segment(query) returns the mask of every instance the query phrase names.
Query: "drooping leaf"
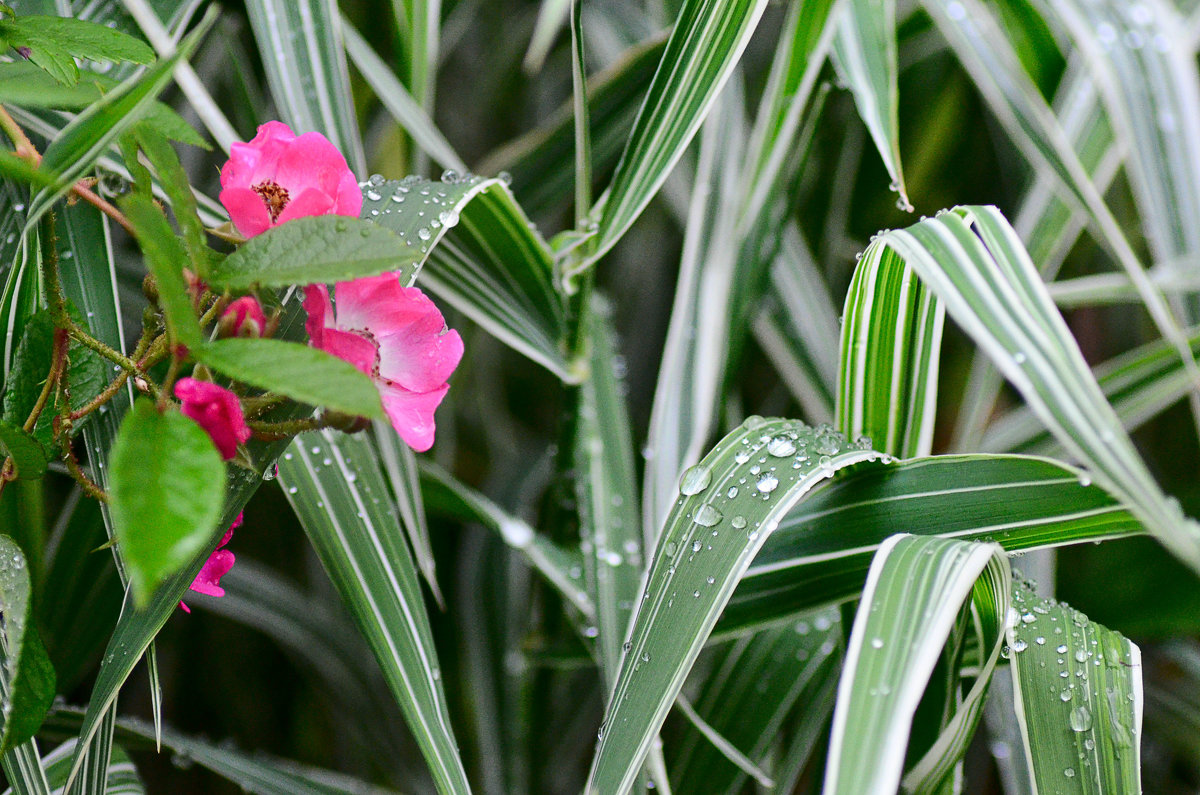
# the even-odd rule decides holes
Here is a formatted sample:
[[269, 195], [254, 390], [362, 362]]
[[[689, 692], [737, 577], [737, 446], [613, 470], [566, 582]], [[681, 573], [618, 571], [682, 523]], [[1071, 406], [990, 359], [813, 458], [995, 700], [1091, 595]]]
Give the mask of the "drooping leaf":
[[185, 566], [208, 542], [223, 510], [224, 464], [210, 437], [198, 424], [174, 410], [159, 414], [153, 402], [143, 397], [136, 402], [123, 423], [111, 453], [111, 506], [116, 535], [138, 606], [144, 606], [158, 585]]
[[307, 404], [325, 407], [355, 416], [381, 417], [383, 413], [379, 393], [371, 379], [351, 364], [324, 351], [299, 343], [276, 339], [230, 338], [208, 343], [195, 352], [198, 359], [216, 371], [250, 385], [278, 393]]
[[1016, 715], [1035, 789], [1041, 792], [1086, 793], [1138, 792], [1141, 788], [1141, 727], [1143, 706], [1141, 654], [1139, 648], [1123, 636], [1096, 623], [1065, 604], [1044, 600], [1021, 585], [1014, 592], [1013, 604], [1022, 618], [1009, 631], [1010, 665], [1014, 684]]
[[529, 222], [503, 180], [445, 173], [439, 182], [409, 177], [399, 181], [371, 181], [366, 188], [362, 216], [393, 230], [404, 240], [406, 253], [416, 256], [422, 285], [460, 311], [502, 341], [566, 380], [579, 379], [565, 359], [560, 342], [566, 331], [564, 303], [554, 285], [553, 258], [547, 244]]
[[673, 506], [658, 541], [645, 590], [637, 610], [588, 780], [588, 792], [622, 792], [631, 785], [669, 708], [742, 575], [784, 515], [816, 484], [847, 465], [879, 459], [881, 454], [849, 444], [831, 428], [812, 429], [799, 422], [751, 417], [680, 478], [680, 498]]
[[835, 709], [823, 791], [827, 793], [891, 792], [898, 789], [904, 773], [906, 750], [915, 713], [965, 601], [969, 606], [979, 649], [979, 663], [974, 685], [962, 700], [941, 737], [904, 778], [905, 790], [928, 791], [942, 781], [962, 756], [980, 716], [989, 680], [1001, 654], [1012, 582], [1007, 557], [999, 546], [930, 536], [895, 535], [885, 541], [874, 556], [850, 636]]
[[840, 20], [834, 44], [835, 61], [854, 95], [859, 114], [867, 128], [881, 156], [892, 182], [891, 189], [899, 193], [899, 206], [910, 208], [900, 159], [899, 122], [898, 66], [896, 36], [896, 0], [849, 0]]

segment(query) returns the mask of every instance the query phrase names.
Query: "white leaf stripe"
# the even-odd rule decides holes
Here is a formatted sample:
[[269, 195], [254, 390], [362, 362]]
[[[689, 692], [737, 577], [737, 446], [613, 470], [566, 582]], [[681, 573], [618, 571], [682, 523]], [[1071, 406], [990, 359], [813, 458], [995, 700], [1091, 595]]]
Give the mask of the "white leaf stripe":
[[882, 236], [872, 245], [893, 247], [944, 301], [948, 312], [989, 356], [1068, 450], [1090, 468], [1107, 491], [1122, 500], [1171, 551], [1200, 571], [1200, 530], [1169, 502], [1138, 456], [1115, 413], [1105, 399], [1088, 366], [1012, 228], [993, 207], [967, 207]]
[[470, 791], [450, 725], [435, 652], [421, 596], [415, 567], [397, 527], [392, 532], [384, 528], [395, 524], [395, 512], [367, 441], [327, 431], [299, 436], [279, 463], [281, 483], [318, 553], [369, 642], [433, 772], [440, 792], [463, 793]]

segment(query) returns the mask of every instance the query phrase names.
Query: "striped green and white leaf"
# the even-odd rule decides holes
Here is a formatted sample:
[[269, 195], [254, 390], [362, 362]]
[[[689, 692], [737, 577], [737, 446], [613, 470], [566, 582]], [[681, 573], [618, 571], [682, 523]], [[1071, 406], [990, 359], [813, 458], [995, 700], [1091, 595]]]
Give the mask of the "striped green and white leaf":
[[1093, 3], [1070, 1], [1042, 5], [1064, 23], [1073, 44], [1081, 52], [1103, 100], [1117, 138], [1127, 155], [1127, 170], [1149, 246], [1157, 262], [1168, 262], [1200, 254], [1200, 228], [1192, 221], [1200, 212], [1200, 78], [1195, 65], [1195, 47], [1182, 14], [1167, 0], [1130, 3], [1115, 0]]
[[375, 444], [379, 452], [379, 457], [395, 500], [399, 516], [418, 566], [437, 602], [444, 608], [444, 600], [437, 582], [435, 561], [420, 487], [416, 456], [410, 447], [404, 443], [390, 423], [378, 421], [373, 426]]
[[[1055, 96], [1054, 112], [1098, 190], [1105, 192], [1116, 175], [1122, 159], [1098, 93], [1082, 58], [1076, 57], [1069, 61]], [[1056, 176], [1039, 169], [1025, 193], [1013, 224], [1042, 275], [1048, 281], [1056, 277], [1063, 262], [1087, 225], [1086, 213], [1079, 211], [1076, 203], [1061, 195]], [[981, 435], [994, 410], [1004, 379], [984, 354], [978, 352], [972, 364], [963, 407], [956, 418], [953, 449], [979, 450]], [[1125, 279], [1130, 302], [1141, 300], [1136, 289]], [[1050, 288], [1059, 307], [1064, 305], [1055, 292], [1061, 283], [1051, 283]]]
[[503, 180], [447, 172], [439, 182], [410, 177], [394, 182], [374, 177], [365, 184], [362, 217], [395, 231], [412, 254], [420, 273], [421, 283], [505, 343], [567, 380], [577, 379], [558, 344], [565, 333], [564, 307], [553, 283], [553, 260], [547, 244], [529, 223]]
[[608, 317], [609, 307], [594, 298], [586, 322], [586, 332], [591, 344], [590, 377], [580, 388], [575, 445], [576, 495], [579, 508], [581, 548], [584, 552], [584, 578], [597, 612], [596, 634], [601, 665], [609, 685], [615, 681], [621, 650], [635, 603], [643, 565], [642, 542], [638, 510], [634, 453], [631, 429], [618, 374], [616, 343]]
[[766, 625], [804, 611], [855, 597], [860, 591], [873, 555], [886, 538], [896, 533], [931, 534], [962, 540], [993, 540], [1011, 552], [1125, 537], [1145, 531], [1130, 512], [1080, 470], [1053, 460], [1021, 456], [967, 455], [921, 458], [881, 467], [859, 467], [817, 487], [806, 500], [787, 514], [743, 576], [715, 631], [723, 637]]
[[421, 150], [444, 168], [465, 172], [467, 166], [438, 128], [427, 111], [362, 37], [343, 17], [341, 26], [346, 52], [350, 59], [386, 109], [404, 129]]
[[929, 454], [932, 447], [944, 309], [937, 297], [917, 277], [910, 265], [888, 247], [869, 248], [857, 265], [849, 287], [843, 315], [837, 410], [837, 428], [851, 438], [868, 437], [875, 449], [903, 458]]
[[[1131, 432], [1189, 395], [1193, 386], [1172, 347], [1162, 340], [1156, 340], [1098, 365], [1094, 373], [1107, 401], [1111, 404], [1126, 429]], [[1018, 406], [995, 419], [988, 428], [980, 443], [981, 449], [988, 450], [1053, 455], [1062, 449], [1028, 406]], [[1200, 355], [1200, 330], [1191, 329], [1188, 334], [1193, 351]]]
[[778, 189], [778, 180], [788, 159], [795, 156], [796, 143], [817, 79], [826, 60], [846, 4], [843, 0], [818, 0], [790, 5], [783, 29], [747, 146], [747, 167], [744, 185], [746, 199], [742, 210], [743, 224], [753, 223]]
[[[124, 749], [119, 746], [114, 746], [107, 770], [105, 783], [99, 791], [106, 795], [140, 795], [146, 791], [134, 764]], [[48, 786], [47, 795], [65, 795], [66, 791], [65, 785], [77, 741], [73, 739], [59, 745], [42, 758]], [[12, 795], [14, 789], [5, 790], [5, 795]], [[23, 792], [18, 786], [15, 792]]]
[[[509, 173], [512, 179], [511, 187], [526, 212], [535, 218], [558, 210], [571, 194], [574, 177], [574, 101], [568, 101], [540, 126], [503, 146], [486, 157], [477, 170], [484, 174]], [[666, 36], [654, 36], [627, 49], [613, 65], [588, 78], [588, 104], [591, 127], [592, 170], [595, 180], [611, 176], [632, 128], [644, 96], [665, 48]]]
[[727, 364], [732, 291], [738, 268], [737, 208], [741, 193], [739, 163], [744, 149], [740, 84], [732, 83], [703, 130], [700, 157], [688, 215], [679, 274], [655, 393], [646, 448], [650, 451], [644, 476], [642, 520], [646, 549], [652, 549], [675, 496], [680, 471], [698, 462], [714, 433]]
[[596, 205], [597, 239], [590, 259], [574, 267], [568, 276], [583, 270], [605, 254], [626, 232], [660, 188], [671, 169], [687, 147], [737, 63], [766, 5], [766, 0], [685, 0], [612, 182]]
[[846, 466], [882, 458], [877, 452], [852, 445], [830, 428], [811, 428], [799, 422], [750, 417], [682, 477], [680, 492], [660, 536], [644, 593], [635, 617], [586, 788], [589, 793], [624, 792], [632, 783], [692, 665], [742, 575], [782, 518], [816, 484]]
[[55, 695], [55, 674], [41, 639], [32, 610], [31, 600], [34, 575], [20, 546], [7, 535], [0, 535], [0, 617], [4, 618], [0, 631], [0, 702], [4, 706], [3, 724], [0, 728], [0, 749], [6, 752], [29, 741], [38, 730]]
[[[849, 639], [832, 726], [823, 792], [831, 793], [893, 792], [903, 783], [906, 791], [933, 791], [945, 779], [965, 751], [980, 716], [989, 680], [1000, 656], [1008, 614], [1011, 577], [1007, 557], [998, 545], [927, 536], [897, 535], [886, 539], [874, 557]], [[905, 758], [914, 715], [965, 603], [968, 608], [979, 647], [979, 666], [974, 683], [941, 736], [905, 777]]]
[[1141, 654], [1138, 647], [1118, 633], [1101, 626], [1065, 604], [1044, 600], [1019, 584], [1014, 593], [1013, 604], [1021, 616], [1009, 629], [1010, 662], [1015, 692], [1016, 717], [1024, 742], [1024, 751], [1036, 792], [1086, 793], [1141, 792], [1141, 734], [1143, 699]]
[[440, 793], [470, 793], [469, 785], [449, 719], [437, 655], [420, 588], [419, 575], [401, 529], [398, 514], [372, 447], [363, 438], [328, 431], [299, 435], [279, 461], [279, 479], [318, 556], [374, 654], [428, 764]]
[[584, 560], [579, 550], [560, 546], [534, 530], [528, 523], [504, 509], [482, 494], [470, 488], [436, 465], [420, 460], [419, 465], [422, 494], [429, 512], [465, 522], [476, 522], [486, 528], [516, 552], [572, 605], [591, 626], [596, 626], [597, 612], [595, 602], [582, 581]]
[[994, 362], [1068, 451], [1089, 469], [1099, 484], [1123, 502], [1172, 553], [1200, 572], [1200, 526], [1183, 516], [1177, 504], [1169, 501], [1152, 477], [1095, 380], [1067, 326], [1054, 305], [1014, 230], [994, 207], [965, 207], [878, 237], [871, 248], [892, 247], [943, 301], [949, 314]]
[[870, 134], [892, 181], [891, 188], [899, 194], [898, 207], [911, 211], [900, 160], [898, 68], [896, 33], [896, 0], [848, 0], [839, 20], [833, 50], [840, 74], [853, 93], [859, 114]]
[[175, 65], [190, 56], [219, 15], [216, 9], [210, 9], [198, 26], [184, 39], [175, 55], [158, 61], [147, 69], [127, 79], [97, 102], [90, 105], [61, 130], [44, 152], [39, 168], [57, 177], [57, 185], [39, 190], [31, 200], [26, 222], [27, 229], [59, 199], [65, 195], [76, 181], [87, 173], [120, 135], [138, 121], [151, 107], [157, 96], [170, 82]]
[[0, 755], [0, 766], [10, 786], [4, 795], [50, 795], [50, 788], [43, 765], [43, 760], [38, 751], [35, 740], [32, 739]]
[[[797, 710], [820, 712], [826, 701], [827, 682], [840, 665], [842, 630], [838, 610], [830, 609], [726, 643], [706, 662], [708, 674], [699, 682], [693, 708], [719, 736], [754, 762], [768, 761], [782, 731]], [[724, 793], [730, 795], [741, 792], [751, 774], [732, 763], [729, 757], [698, 730], [689, 730], [678, 744], [672, 744], [669, 768], [676, 772], [672, 790], [680, 795]], [[823, 715], [826, 720], [834, 702], [830, 697]], [[764, 764], [762, 768], [770, 775], [775, 769]]]
[[353, 171], [362, 177], [366, 167], [350, 86], [340, 27], [340, 17], [335, 0], [251, 0], [246, 7], [273, 97], [284, 121], [298, 134], [311, 131], [321, 132], [343, 153]]
[[[433, 114], [441, 34], [442, 0], [391, 0], [402, 47], [401, 61], [403, 81], [420, 107], [428, 114]], [[414, 171], [423, 171], [423, 164], [418, 156]]]
[[1200, 373], [1175, 316], [1158, 289], [1151, 281], [1121, 228], [1077, 154], [1072, 142], [1024, 68], [987, 5], [980, 0], [927, 0], [924, 5], [972, 78], [973, 82], [1017, 146], [1036, 169], [1055, 176], [1062, 191], [1085, 210], [1098, 239], [1127, 273], [1160, 333], [1173, 343], [1193, 379], [1200, 383]]
[[766, 296], [760, 303], [760, 311], [752, 320], [752, 328], [756, 339], [810, 422], [833, 422], [835, 400], [833, 391], [838, 383], [838, 361], [839, 315], [830, 295], [829, 289], [796, 225], [790, 225], [783, 233], [779, 252], [771, 265]]

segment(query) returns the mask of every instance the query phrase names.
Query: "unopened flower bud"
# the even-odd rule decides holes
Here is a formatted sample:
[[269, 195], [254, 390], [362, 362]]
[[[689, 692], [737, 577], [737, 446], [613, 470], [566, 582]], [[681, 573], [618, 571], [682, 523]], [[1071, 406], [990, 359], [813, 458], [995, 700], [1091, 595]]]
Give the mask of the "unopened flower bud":
[[329, 426], [350, 434], [361, 432], [370, 426], [370, 420], [366, 417], [352, 415], [326, 409], [322, 416], [323, 422]]
[[261, 306], [255, 296], [245, 296], [234, 301], [228, 306], [218, 322], [217, 333], [218, 338], [241, 337], [257, 338], [264, 336], [267, 323]]

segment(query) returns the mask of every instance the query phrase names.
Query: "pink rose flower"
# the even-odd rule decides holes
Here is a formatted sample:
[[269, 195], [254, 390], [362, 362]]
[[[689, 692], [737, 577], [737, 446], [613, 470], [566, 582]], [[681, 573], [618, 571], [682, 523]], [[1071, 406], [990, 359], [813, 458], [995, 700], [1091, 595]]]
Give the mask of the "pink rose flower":
[[229, 460], [235, 457], [237, 445], [250, 439], [251, 432], [246, 424], [239, 400], [233, 392], [213, 383], [185, 377], [178, 380], [174, 387], [175, 396], [182, 401], [182, 413], [199, 424], [209, 435], [224, 459]]
[[362, 206], [362, 193], [342, 154], [321, 133], [311, 132], [297, 136], [283, 122], [271, 121], [260, 126], [255, 137], [249, 143], [232, 143], [230, 159], [220, 171], [221, 191], [218, 198], [229, 213], [232, 223], [245, 236], [252, 237], [280, 224], [296, 218], [331, 214], [358, 217]]
[[434, 413], [448, 390], [447, 380], [463, 356], [463, 344], [458, 332], [446, 329], [444, 318], [432, 301], [417, 288], [403, 288], [395, 272], [336, 284], [336, 314], [325, 285], [306, 286], [304, 307], [308, 315], [306, 326], [312, 345], [350, 362], [374, 380], [388, 418], [402, 439], [417, 452], [424, 452], [432, 446], [435, 432]]
[[223, 338], [230, 337], [250, 337], [257, 338], [262, 336], [266, 323], [265, 315], [257, 298], [253, 296], [243, 296], [230, 303], [223, 313], [218, 324], [218, 336]]
[[[235, 529], [241, 526], [243, 519], [243, 513], [239, 513], [224, 535], [214, 551], [205, 563], [189, 588], [195, 592], [216, 597], [221, 597], [225, 595], [225, 591], [219, 584], [220, 579], [231, 569], [235, 561], [234, 553], [224, 549], [231, 539]], [[184, 602], [180, 600], [180, 607], [187, 613], [191, 612]]]

